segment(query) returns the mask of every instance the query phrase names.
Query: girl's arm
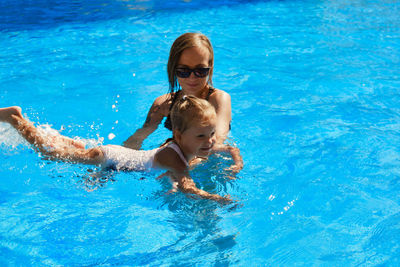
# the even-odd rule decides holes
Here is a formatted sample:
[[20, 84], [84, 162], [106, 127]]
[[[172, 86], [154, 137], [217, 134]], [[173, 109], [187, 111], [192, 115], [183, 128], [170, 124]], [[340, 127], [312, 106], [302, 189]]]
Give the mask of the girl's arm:
[[176, 177], [178, 181], [178, 187], [182, 192], [196, 195], [202, 198], [207, 199], [213, 200], [224, 203], [226, 202], [230, 202], [232, 201], [229, 197], [223, 197], [217, 194], [213, 194], [209, 193], [208, 192], [198, 188], [197, 187], [193, 180], [192, 180], [188, 174], [176, 174], [175, 172], [174, 177]]
[[134, 149], [140, 149], [144, 140], [152, 133], [155, 131], [162, 120], [168, 113], [168, 107], [165, 106], [168, 104], [168, 98], [166, 94], [157, 98], [153, 103], [147, 115], [146, 121], [141, 128], [140, 128], [131, 136], [125, 141], [124, 140], [123, 146]]
[[[166, 175], [172, 177], [173, 183], [177, 183], [177, 188], [181, 190], [182, 192], [196, 195], [202, 198], [207, 199], [215, 200], [221, 202], [229, 202], [231, 201], [229, 197], [223, 197], [219, 195], [209, 193], [203, 190], [198, 188], [194, 182], [190, 177], [188, 168], [182, 161], [177, 153], [172, 149], [167, 147], [156, 154], [155, 159], [154, 167], [166, 169], [168, 171]], [[169, 193], [174, 191], [174, 187]], [[163, 175], [158, 178], [164, 177], [165, 175]]]
[[226, 152], [230, 153], [231, 156], [234, 162], [234, 163], [229, 169], [233, 171], [238, 172], [243, 168], [243, 160], [241, 155], [240, 154], [240, 149], [236, 147], [233, 147], [229, 145], [223, 144], [215, 144], [212, 151], [215, 152]]

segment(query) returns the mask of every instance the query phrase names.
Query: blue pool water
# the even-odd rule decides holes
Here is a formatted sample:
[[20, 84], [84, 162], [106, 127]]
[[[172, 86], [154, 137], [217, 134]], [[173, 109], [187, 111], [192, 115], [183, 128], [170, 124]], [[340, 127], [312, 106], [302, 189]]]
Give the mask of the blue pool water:
[[[291, 266], [295, 265], [350, 266], [400, 265], [400, 17], [400, 2], [387, 0], [289, 1], [157, 1], [68, 1], [64, 0], [8, 1], [0, 0], [0, 106], [20, 105], [30, 120], [45, 128], [50, 126], [71, 137], [80, 137], [91, 145], [121, 143], [141, 125], [154, 98], [168, 90], [166, 70], [169, 48], [175, 38], [186, 31], [201, 31], [211, 39], [215, 50], [214, 86], [231, 93], [233, 110], [231, 141], [241, 149], [246, 166], [233, 182], [224, 169], [230, 162], [222, 157], [214, 157], [191, 172], [198, 185], [211, 192], [231, 195], [240, 206], [220, 206], [209, 201], [190, 199], [180, 193], [165, 197], [169, 185], [155, 180], [156, 174], [118, 173], [100, 185], [88, 183], [88, 167], [43, 160], [6, 124], [0, 124], [0, 265], [77, 266], [130, 266], [134, 265], [167, 266]], [[144, 148], [155, 148], [171, 134], [161, 127], [144, 142]]]

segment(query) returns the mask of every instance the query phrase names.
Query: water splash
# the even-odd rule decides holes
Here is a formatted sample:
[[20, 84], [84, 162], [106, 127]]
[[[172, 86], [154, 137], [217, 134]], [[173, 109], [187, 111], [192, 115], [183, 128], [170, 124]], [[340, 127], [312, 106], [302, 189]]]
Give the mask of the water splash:
[[15, 129], [14, 129], [9, 125], [5, 123], [0, 123], [0, 145], [5, 145], [12, 148], [15, 148], [20, 145], [24, 145], [28, 143], [19, 135]]
[[[22, 137], [18, 133], [14, 128], [9, 125], [5, 123], [0, 123], [0, 145], [4, 145], [9, 149], [14, 149], [20, 145], [27, 146], [29, 145], [27, 141]], [[61, 135], [60, 131], [64, 130], [63, 126], [60, 130], [53, 129], [51, 124], [41, 124], [36, 126], [38, 129], [41, 135], [50, 137], [59, 136]], [[97, 135], [97, 138], [92, 138], [88, 139], [79, 137], [71, 137], [72, 140], [83, 143], [87, 147], [92, 147], [99, 146], [103, 144], [104, 138]]]

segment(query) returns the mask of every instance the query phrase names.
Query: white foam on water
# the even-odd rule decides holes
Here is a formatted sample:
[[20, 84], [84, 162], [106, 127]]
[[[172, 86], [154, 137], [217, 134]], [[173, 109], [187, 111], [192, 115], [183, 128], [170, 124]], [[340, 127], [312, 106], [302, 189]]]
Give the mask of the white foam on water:
[[27, 142], [18, 134], [16, 130], [12, 128], [9, 124], [0, 122], [0, 145], [5, 144], [3, 145], [9, 146], [13, 148], [17, 147], [19, 145], [23, 144], [27, 144]]

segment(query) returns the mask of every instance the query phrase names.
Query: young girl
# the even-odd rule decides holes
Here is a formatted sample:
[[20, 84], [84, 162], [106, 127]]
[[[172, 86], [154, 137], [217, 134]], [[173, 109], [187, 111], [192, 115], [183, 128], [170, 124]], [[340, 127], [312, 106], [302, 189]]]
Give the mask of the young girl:
[[30, 122], [23, 117], [19, 107], [0, 108], [0, 121], [7, 122], [13, 126], [21, 135], [41, 153], [51, 158], [70, 162], [96, 165], [117, 170], [134, 171], [145, 171], [153, 168], [158, 169], [165, 169], [172, 180], [173, 187], [169, 192], [175, 192], [178, 188], [183, 192], [197, 195], [203, 198], [221, 201], [229, 201], [229, 198], [207, 192], [196, 187], [194, 182], [189, 175], [188, 162], [195, 157], [207, 157], [211, 151], [223, 151], [230, 152], [235, 164], [230, 167], [234, 171], [238, 171], [244, 166], [238, 149], [225, 145], [215, 143], [216, 113], [212, 105], [208, 101], [191, 96], [185, 96], [175, 104], [171, 112], [171, 118], [173, 134], [173, 138], [161, 147], [149, 151], [131, 149], [116, 145], [108, 145], [87, 149], [78, 147], [68, 138], [64, 136], [45, 136]]
[[214, 88], [212, 81], [214, 62], [214, 58], [213, 49], [211, 43], [207, 37], [200, 33], [185, 33], [176, 39], [171, 48], [167, 67], [170, 92], [156, 98], [148, 113], [147, 118], [143, 126], [124, 142], [124, 146], [135, 149], [140, 149], [144, 139], [157, 129], [158, 125], [166, 118], [164, 126], [172, 131], [170, 113], [172, 108], [177, 101], [185, 95], [192, 95], [206, 100], [216, 109], [216, 143], [221, 144], [225, 140], [230, 129], [231, 113], [231, 100], [229, 94], [221, 90]]

